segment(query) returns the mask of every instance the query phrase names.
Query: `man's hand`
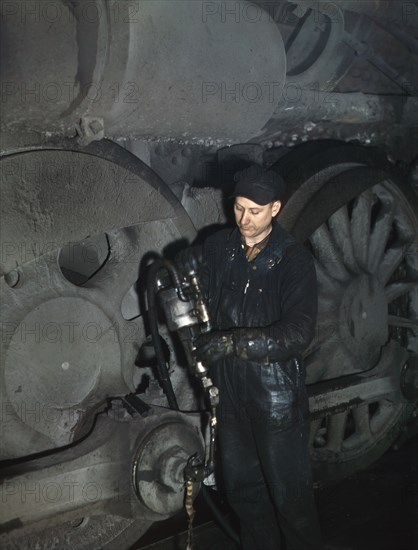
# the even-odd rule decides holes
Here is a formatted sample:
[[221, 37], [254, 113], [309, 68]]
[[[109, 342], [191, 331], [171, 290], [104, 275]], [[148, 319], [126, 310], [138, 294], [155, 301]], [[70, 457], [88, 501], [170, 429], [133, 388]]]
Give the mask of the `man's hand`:
[[205, 365], [210, 366], [223, 358], [234, 353], [235, 349], [233, 336], [231, 331], [214, 331], [209, 333], [201, 335], [195, 342], [196, 349], [195, 352], [196, 359]]
[[203, 262], [202, 257], [202, 246], [192, 246], [182, 250], [177, 254], [175, 258], [175, 262], [178, 267], [184, 275], [188, 275], [192, 272], [198, 272]]
[[214, 331], [200, 336], [195, 343], [196, 348], [195, 353], [196, 359], [204, 364], [209, 366], [214, 363], [225, 357], [233, 354], [242, 359], [257, 362], [261, 364], [267, 364], [271, 361], [275, 361], [280, 359], [277, 354], [278, 343], [269, 336], [269, 329], [268, 328], [237, 328], [226, 331]]

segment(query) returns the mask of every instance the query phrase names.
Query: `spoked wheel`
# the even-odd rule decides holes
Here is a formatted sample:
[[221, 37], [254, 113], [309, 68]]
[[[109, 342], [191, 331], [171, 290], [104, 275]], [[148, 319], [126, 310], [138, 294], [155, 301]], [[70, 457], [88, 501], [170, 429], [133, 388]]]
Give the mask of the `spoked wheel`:
[[[334, 394], [333, 410], [315, 414], [311, 426], [312, 461], [319, 477], [344, 475], [366, 466], [381, 455], [396, 439], [412, 411], [412, 405], [395, 392], [400, 383], [400, 373], [417, 347], [418, 333], [418, 260], [416, 252], [418, 240], [417, 199], [410, 188], [403, 186], [393, 168], [384, 161], [378, 169], [380, 153], [351, 146], [340, 146], [329, 149], [326, 142], [318, 150], [318, 143], [311, 150], [305, 145], [304, 180], [291, 197], [284, 211], [282, 221], [299, 239], [308, 243], [315, 258], [319, 293], [319, 307], [316, 337], [306, 353], [307, 381], [311, 393], [327, 380], [330, 385], [338, 378], [341, 386], [352, 380], [355, 385], [359, 376], [381, 372], [390, 363], [384, 386], [382, 376], [372, 376], [357, 397], [353, 390], [349, 401], [342, 400], [343, 392]], [[327, 164], [326, 160], [337, 157], [339, 162]], [[285, 157], [277, 168], [283, 171]]]

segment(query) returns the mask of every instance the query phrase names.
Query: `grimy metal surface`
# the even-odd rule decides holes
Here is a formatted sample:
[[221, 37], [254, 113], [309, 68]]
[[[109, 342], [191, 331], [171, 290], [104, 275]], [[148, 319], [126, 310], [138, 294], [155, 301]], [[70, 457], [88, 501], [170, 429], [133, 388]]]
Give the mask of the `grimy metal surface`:
[[[360, 1], [312, 2], [120, 0], [65, 1], [12, 0], [1, 2], [0, 149], [1, 236], [0, 385], [1, 425], [0, 546], [10, 549], [128, 549], [154, 521], [173, 514], [181, 504], [182, 469], [189, 455], [201, 450], [201, 436], [190, 426], [205, 425], [205, 414], [171, 413], [155, 376], [155, 360], [149, 336], [145, 291], [147, 266], [158, 253], [172, 258], [175, 252], [226, 219], [227, 195], [233, 172], [253, 161], [279, 171], [288, 182], [288, 196], [278, 221], [308, 245], [315, 257], [319, 287], [319, 313], [316, 336], [305, 356], [311, 413], [311, 455], [317, 477], [343, 476], [367, 466], [403, 436], [415, 412], [418, 296], [416, 165], [418, 8], [416, 2]], [[161, 320], [160, 330], [175, 392], [182, 411], [204, 409], [177, 343]]]
[[[1, 23], [2, 39], [2, 130], [8, 132], [39, 132], [44, 135], [72, 136], [76, 128], [85, 142], [102, 138], [175, 139], [190, 143], [234, 143], [252, 138], [268, 142], [286, 134], [311, 132], [317, 124], [338, 123], [350, 127], [352, 133], [361, 132], [363, 124], [383, 124], [389, 121], [395, 126], [415, 126], [417, 75], [412, 68], [417, 14], [414, 2], [294, 2], [198, 1], [97, 0], [89, 2], [32, 2], [28, 0], [12, 0], [3, 3]], [[372, 81], [362, 66], [357, 73], [367, 75], [368, 82], [357, 90], [348, 77], [349, 68], [360, 59], [375, 66], [387, 80], [383, 87]], [[386, 52], [381, 53], [375, 21], [382, 21], [398, 56], [388, 61]], [[411, 38], [404, 48], [398, 34], [392, 35], [400, 25], [407, 30], [399, 36]], [[295, 121], [302, 127], [295, 129]]]
[[[272, 115], [286, 71], [286, 62], [283, 40], [278, 28], [269, 18], [267, 13], [256, 23], [214, 17], [211, 3], [203, 1], [169, 0], [133, 2], [93, 1], [86, 7], [83, 2], [66, 2], [55, 4], [59, 13], [55, 22], [48, 21], [48, 14], [42, 18], [42, 2], [34, 5], [41, 10], [40, 18], [28, 24], [29, 18], [22, 17], [22, 11], [30, 7], [24, 2], [8, 3], [3, 9], [2, 28], [4, 49], [1, 75], [8, 106], [2, 118], [2, 127], [7, 131], [37, 131], [70, 136], [82, 116], [87, 115], [92, 126], [88, 131], [114, 137], [181, 138], [185, 140], [244, 140], [250, 138]], [[236, 101], [230, 96], [236, 84], [245, 87], [240, 93], [248, 94], [252, 101]], [[236, 10], [249, 10], [251, 5], [238, 0]]]
[[[2, 410], [6, 412], [1, 445], [1, 458], [16, 458], [70, 443], [81, 435], [78, 431], [88, 410], [95, 410], [109, 396], [123, 395], [134, 391], [135, 360], [139, 346], [146, 336], [138, 305], [138, 294], [133, 290], [139, 277], [144, 254], [161, 252], [168, 243], [185, 238], [194, 239], [195, 231], [187, 215], [161, 180], [137, 159], [122, 149], [102, 142], [82, 151], [61, 148], [18, 153], [2, 158], [2, 230], [3, 270], [17, 276], [11, 286], [9, 277], [2, 277], [2, 382], [1, 393]], [[82, 286], [75, 284], [67, 270], [79, 272], [92, 264], [101, 271]], [[64, 266], [59, 251], [65, 243], [69, 252], [69, 265]], [[86, 239], [105, 232], [106, 236], [100, 243]], [[94, 151], [106, 149], [109, 157], [93, 155]], [[135, 314], [123, 316], [131, 301]], [[104, 266], [95, 263], [99, 252], [104, 258]], [[77, 247], [81, 248], [80, 261], [76, 261]]]
[[[172, 460], [180, 458], [182, 462], [194, 453], [203, 453], [203, 442], [196, 419], [191, 421], [179, 413], [162, 409], [155, 409], [145, 417], [127, 414], [122, 408], [115, 406], [108, 415], [100, 415], [92, 433], [77, 446], [68, 448], [55, 457], [48, 456], [33, 460], [26, 467], [12, 466], [3, 470], [3, 475], [6, 479], [3, 486], [3, 496], [7, 504], [2, 515], [2, 529], [0, 540], [2, 548], [21, 548], [31, 544], [31, 536], [43, 531], [52, 541], [55, 537], [53, 525], [74, 522], [75, 527], [87, 511], [89, 516], [113, 516], [115, 522], [119, 524], [119, 531], [113, 532], [114, 546], [121, 542], [117, 537], [126, 529], [126, 525], [140, 518], [143, 532], [155, 520], [164, 519], [181, 510], [183, 503], [183, 475], [173, 476]], [[72, 529], [63, 543], [70, 548], [102, 548], [102, 540], [80, 541], [77, 529]], [[140, 532], [137, 527], [135, 536], [139, 536]]]

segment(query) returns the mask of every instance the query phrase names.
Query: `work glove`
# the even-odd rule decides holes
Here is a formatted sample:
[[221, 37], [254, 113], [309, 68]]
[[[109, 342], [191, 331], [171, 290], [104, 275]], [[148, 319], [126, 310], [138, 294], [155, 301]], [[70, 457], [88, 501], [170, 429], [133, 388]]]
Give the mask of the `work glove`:
[[179, 252], [175, 257], [175, 263], [184, 276], [186, 276], [193, 272], [197, 273], [201, 267], [203, 263], [202, 252], [202, 246], [193, 246], [184, 249]]
[[195, 343], [195, 355], [196, 359], [205, 365], [209, 366], [219, 361], [225, 357], [234, 354], [235, 350], [235, 346], [232, 331], [215, 331], [199, 336]]
[[204, 364], [209, 366], [214, 363], [225, 357], [233, 354], [242, 359], [258, 362], [262, 364], [268, 364], [270, 360], [274, 360], [277, 344], [267, 333], [267, 329], [257, 328], [237, 328], [226, 331], [215, 331], [201, 335], [195, 342], [195, 353], [196, 359]]
[[236, 329], [232, 331], [233, 335], [235, 350], [235, 354], [242, 359], [258, 362], [262, 364], [268, 364], [270, 359], [270, 354], [275, 350], [275, 343], [273, 339], [268, 336], [268, 329], [258, 328], [246, 328], [244, 329]]

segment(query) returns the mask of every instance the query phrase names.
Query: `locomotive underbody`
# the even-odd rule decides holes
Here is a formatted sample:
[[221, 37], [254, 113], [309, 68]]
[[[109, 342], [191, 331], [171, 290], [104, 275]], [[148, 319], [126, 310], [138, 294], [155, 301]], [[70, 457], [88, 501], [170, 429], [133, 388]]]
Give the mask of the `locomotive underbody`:
[[170, 410], [155, 373], [155, 357], [150, 337], [145, 288], [148, 266], [159, 254], [172, 259], [177, 251], [228, 221], [227, 201], [233, 173], [253, 162], [274, 169], [286, 179], [289, 191], [278, 221], [309, 247], [315, 257], [319, 287], [319, 312], [316, 335], [305, 355], [311, 419], [311, 457], [317, 478], [341, 476], [367, 466], [394, 444], [398, 445], [416, 429], [418, 313], [418, 172], [417, 161], [418, 93], [418, 9], [417, 2], [377, 1], [294, 2], [169, 0], [11, 1], [1, 3], [1, 389], [1, 548], [127, 549], [156, 521], [169, 517], [183, 507], [185, 462], [194, 452], [204, 453], [206, 407], [188, 368], [179, 342], [160, 317], [160, 331], [173, 385], [181, 412]]

